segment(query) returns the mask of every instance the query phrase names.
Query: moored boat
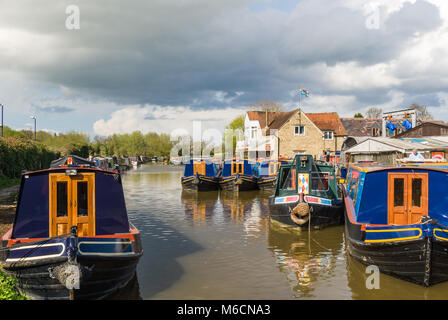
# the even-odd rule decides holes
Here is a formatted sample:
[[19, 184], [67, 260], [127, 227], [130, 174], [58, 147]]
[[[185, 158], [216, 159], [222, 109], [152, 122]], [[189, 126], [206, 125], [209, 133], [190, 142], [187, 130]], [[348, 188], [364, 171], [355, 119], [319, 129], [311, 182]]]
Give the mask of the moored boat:
[[219, 178], [221, 174], [221, 170], [218, 163], [215, 163], [210, 160], [201, 159], [199, 160], [192, 159], [187, 163], [185, 163], [184, 174], [181, 178], [181, 183], [184, 190], [197, 191], [210, 191], [219, 190]]
[[219, 180], [219, 184], [221, 189], [225, 191], [243, 191], [258, 190], [257, 176], [256, 176], [254, 171], [255, 163], [250, 161], [246, 159], [242, 160], [232, 159], [234, 160], [230, 160], [224, 161], [222, 170], [222, 174]]
[[448, 230], [447, 223], [448, 199], [445, 194], [448, 181], [448, 170], [442, 167], [438, 168], [433, 165], [425, 166], [423, 162], [417, 167], [414, 162], [408, 166], [404, 163], [399, 166], [387, 166], [376, 164], [353, 164], [349, 167], [346, 185], [343, 189], [345, 206], [346, 235], [349, 254], [357, 260], [366, 265], [376, 265], [383, 273], [427, 287], [440, 282], [448, 280]]
[[281, 165], [287, 163], [286, 159], [282, 160], [261, 160], [257, 162], [256, 171], [257, 180], [258, 188], [261, 190], [275, 190], [277, 184], [278, 176], [278, 171]]
[[32, 299], [97, 299], [104, 298], [122, 288], [135, 276], [137, 263], [143, 253], [139, 231], [128, 220], [120, 173], [116, 171], [106, 171], [97, 167], [95, 163], [76, 156], [68, 156], [52, 162], [49, 169], [22, 173], [14, 224], [2, 238], [0, 244], [0, 264], [4, 272], [16, 278], [19, 289]]
[[312, 155], [296, 155], [292, 163], [281, 165], [279, 172], [279, 178], [274, 196], [269, 199], [270, 217], [272, 221], [288, 226], [295, 227], [301, 229], [321, 229], [329, 226], [343, 224], [343, 203], [338, 191], [338, 187], [336, 179], [334, 166], [330, 164], [314, 161]]

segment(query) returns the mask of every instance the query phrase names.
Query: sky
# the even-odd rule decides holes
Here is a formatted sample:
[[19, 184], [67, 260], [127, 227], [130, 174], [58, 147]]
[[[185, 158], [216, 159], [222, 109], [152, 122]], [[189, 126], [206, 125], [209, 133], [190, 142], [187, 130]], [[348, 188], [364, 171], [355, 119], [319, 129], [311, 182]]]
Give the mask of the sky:
[[[76, 131], [101, 136], [134, 131], [168, 133], [181, 129], [191, 131], [193, 122], [201, 120], [202, 128], [222, 130], [233, 118], [244, 113], [250, 105], [263, 100], [277, 101], [286, 111], [300, 107], [306, 112], [337, 112], [342, 117], [350, 117], [373, 106], [388, 111], [407, 108], [413, 103], [425, 104], [436, 119], [448, 121], [448, 1], [440, 0], [225, 0], [164, 0], [104, 1], [72, 0], [9, 1], [0, 0], [0, 103], [4, 105], [4, 124], [15, 129], [32, 129], [33, 123], [31, 116], [36, 115], [38, 128], [54, 132]], [[298, 88], [307, 88], [311, 96], [299, 100]]]

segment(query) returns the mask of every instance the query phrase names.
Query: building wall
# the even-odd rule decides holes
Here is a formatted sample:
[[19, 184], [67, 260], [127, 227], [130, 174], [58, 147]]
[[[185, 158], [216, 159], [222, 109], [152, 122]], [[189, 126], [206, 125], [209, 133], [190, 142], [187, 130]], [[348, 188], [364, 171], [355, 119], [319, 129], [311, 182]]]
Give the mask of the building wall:
[[[298, 112], [292, 117], [282, 126], [278, 132], [279, 140], [279, 154], [283, 156], [292, 157], [294, 156], [296, 152], [301, 152], [312, 155], [318, 158], [322, 155], [324, 150], [328, 150], [331, 152], [335, 152], [335, 146], [337, 150], [341, 150], [342, 144], [345, 138], [346, 137], [335, 137], [331, 140], [323, 140], [323, 132], [318, 128], [308, 119], [304, 113]], [[294, 127], [300, 125], [305, 126], [305, 136], [298, 136], [294, 135]]]

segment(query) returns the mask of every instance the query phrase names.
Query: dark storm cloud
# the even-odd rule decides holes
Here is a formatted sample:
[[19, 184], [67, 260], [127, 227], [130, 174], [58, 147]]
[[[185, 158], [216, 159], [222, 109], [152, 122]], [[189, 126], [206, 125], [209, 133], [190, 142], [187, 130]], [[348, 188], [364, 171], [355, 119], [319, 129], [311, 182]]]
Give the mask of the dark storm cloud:
[[46, 113], [66, 113], [74, 111], [75, 109], [73, 108], [61, 106], [51, 106], [45, 107], [33, 105], [33, 106], [37, 112], [38, 111]]
[[[425, 1], [418, 1], [414, 4], [408, 3], [381, 23], [378, 29], [366, 29], [366, 15], [342, 6], [338, 1], [308, 0], [300, 2], [292, 13], [270, 10], [252, 13], [247, 6], [253, 1], [214, 1], [204, 0], [178, 1], [154, 0], [150, 1], [136, 1], [126, 4], [121, 1], [96, 2], [88, 1], [76, 1], [81, 13], [80, 30], [70, 31], [65, 28], [65, 8], [70, 2], [40, 2], [38, 8], [33, 1], [26, 2], [31, 10], [23, 10], [28, 6], [2, 2], [0, 13], [0, 26], [14, 28], [42, 36], [48, 46], [29, 53], [30, 60], [25, 52], [15, 57], [7, 56], [0, 60], [0, 68], [14, 68], [36, 79], [75, 89], [122, 104], [190, 105], [195, 108], [219, 108], [230, 105], [241, 105], [263, 100], [290, 100], [289, 92], [304, 84], [328, 94], [337, 94], [337, 90], [322, 85], [322, 75], [304, 73], [309, 65], [321, 63], [331, 66], [342, 62], [355, 61], [363, 66], [389, 61], [397, 56], [416, 32], [424, 33], [436, 29], [441, 23], [438, 8]], [[362, 103], [380, 102], [386, 99], [386, 88], [366, 92], [354, 89], [343, 93], [357, 96]], [[41, 111], [70, 112], [71, 108], [59, 107], [48, 107]]]

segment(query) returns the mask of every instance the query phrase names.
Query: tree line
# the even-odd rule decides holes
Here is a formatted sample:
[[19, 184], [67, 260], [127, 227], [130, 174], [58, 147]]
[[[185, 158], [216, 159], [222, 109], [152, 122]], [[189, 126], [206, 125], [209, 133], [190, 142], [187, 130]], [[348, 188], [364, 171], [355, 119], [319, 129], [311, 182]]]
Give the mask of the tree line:
[[[92, 141], [87, 134], [73, 131], [65, 133], [52, 133], [45, 131], [37, 131], [37, 142], [41, 144], [50, 151], [61, 156], [72, 155], [77, 155], [86, 158], [91, 155], [94, 156], [145, 156], [149, 157], [160, 156], [169, 156], [172, 147], [172, 143], [168, 134], [151, 132], [144, 134], [139, 131], [135, 131], [129, 134], [116, 134], [106, 137], [95, 136]], [[4, 131], [4, 136], [7, 137], [27, 141], [34, 139], [34, 132], [29, 130], [13, 130], [5, 126]]]

